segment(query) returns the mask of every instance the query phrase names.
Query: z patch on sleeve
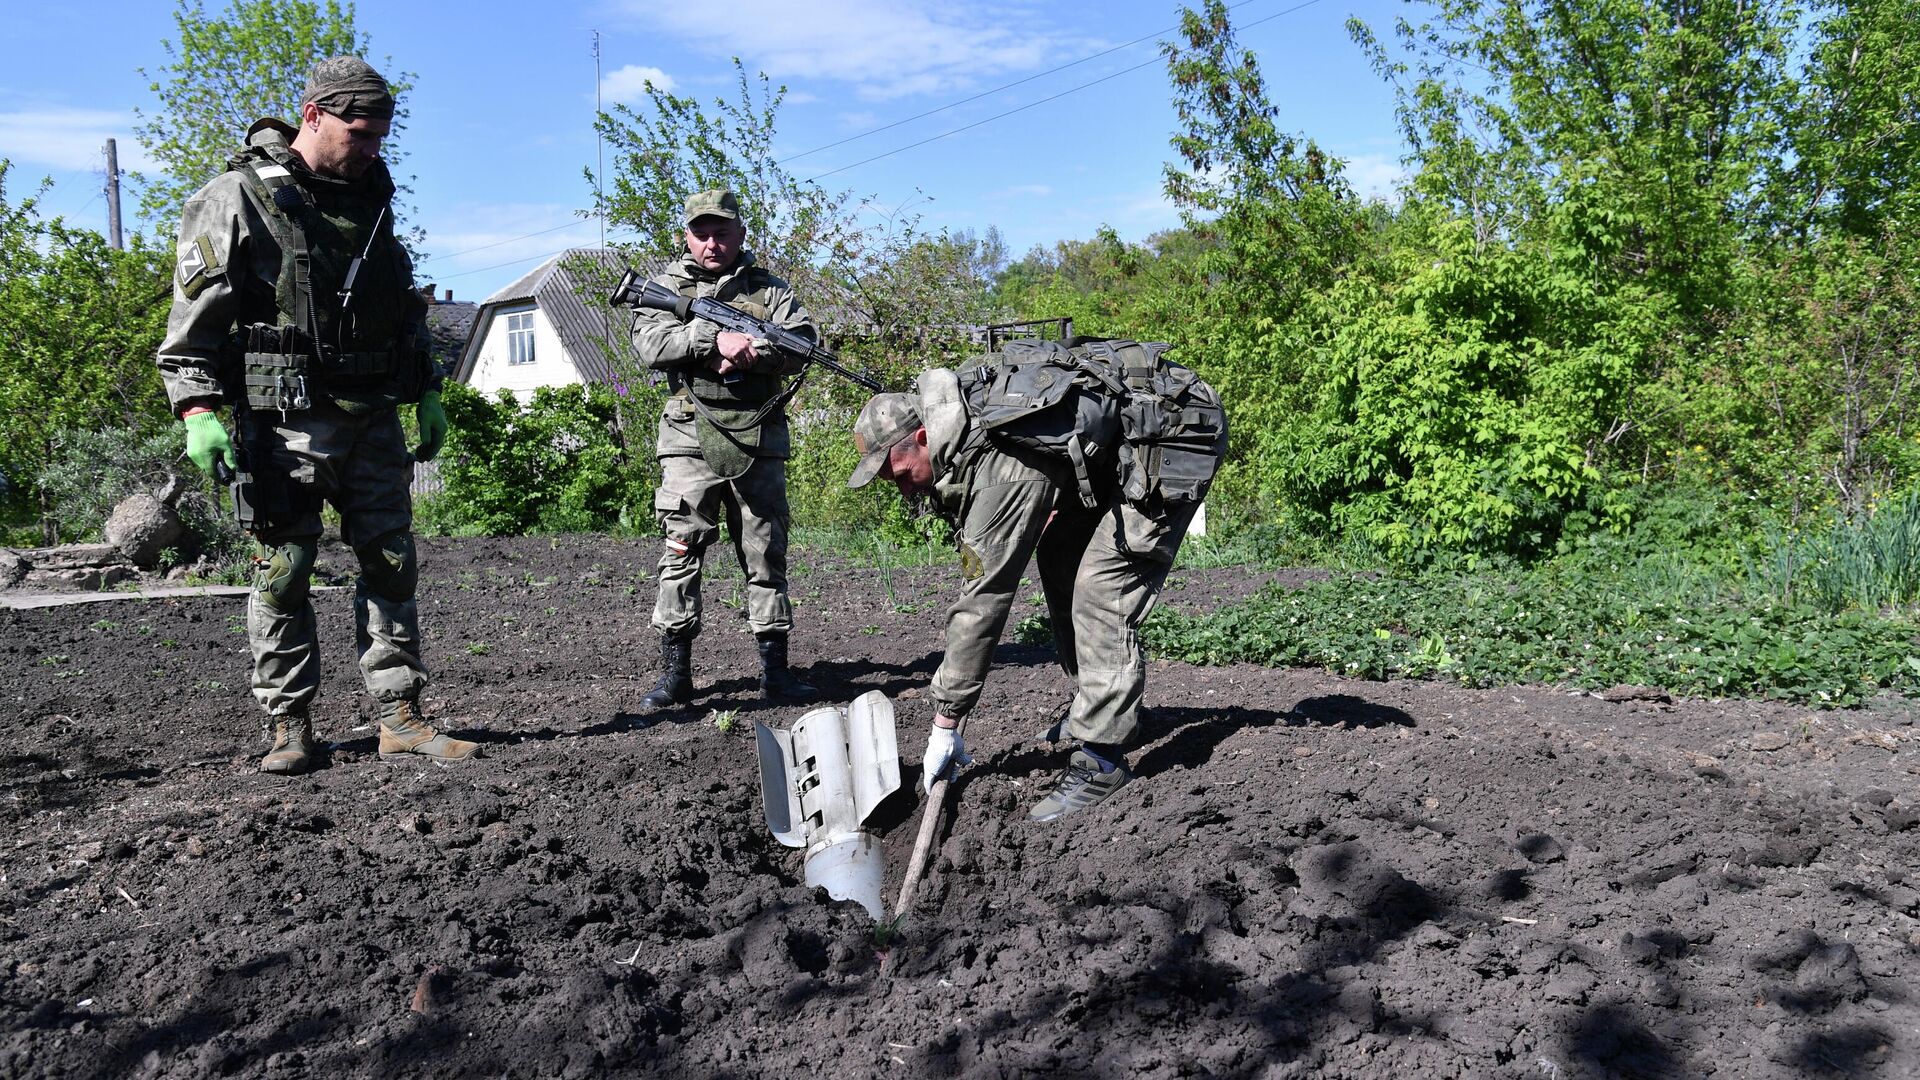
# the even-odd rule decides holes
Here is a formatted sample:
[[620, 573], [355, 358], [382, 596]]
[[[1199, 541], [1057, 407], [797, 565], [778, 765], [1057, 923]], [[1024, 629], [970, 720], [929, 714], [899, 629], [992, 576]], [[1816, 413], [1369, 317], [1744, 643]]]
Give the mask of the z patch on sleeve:
[[219, 262], [210, 238], [204, 233], [189, 244], [184, 245], [177, 269], [178, 282], [187, 299], [194, 299], [211, 283], [212, 279], [222, 275], [225, 269]]

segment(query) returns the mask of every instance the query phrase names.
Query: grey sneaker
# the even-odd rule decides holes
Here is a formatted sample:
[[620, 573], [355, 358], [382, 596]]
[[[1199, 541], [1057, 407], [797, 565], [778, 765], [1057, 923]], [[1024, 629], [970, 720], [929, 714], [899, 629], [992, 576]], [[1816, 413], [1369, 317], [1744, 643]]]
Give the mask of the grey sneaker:
[[1099, 761], [1084, 750], [1076, 749], [1070, 757], [1069, 764], [1055, 781], [1054, 790], [1030, 810], [1030, 820], [1037, 822], [1050, 821], [1072, 812], [1096, 805], [1108, 798], [1131, 779], [1132, 775], [1124, 763], [1116, 763], [1113, 772], [1102, 772]]

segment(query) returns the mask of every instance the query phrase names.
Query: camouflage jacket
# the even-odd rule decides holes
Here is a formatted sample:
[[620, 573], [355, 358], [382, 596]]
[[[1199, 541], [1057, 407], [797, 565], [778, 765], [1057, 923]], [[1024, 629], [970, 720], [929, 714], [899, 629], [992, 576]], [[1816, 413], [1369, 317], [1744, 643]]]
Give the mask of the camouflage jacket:
[[977, 704], [994, 650], [1004, 630], [1026, 568], [1062, 488], [1059, 480], [1030, 462], [987, 445], [969, 421], [957, 378], [951, 370], [935, 369], [920, 375], [917, 386], [936, 483], [935, 498], [956, 524], [965, 581], [963, 593], [949, 609], [945, 632], [945, 653], [932, 682], [930, 696], [937, 709], [948, 717], [963, 718]]
[[[763, 362], [736, 382], [726, 383], [706, 365], [718, 356], [716, 325], [699, 319], [680, 320], [672, 313], [642, 307], [635, 309], [632, 337], [638, 359], [646, 368], [664, 372], [672, 392], [664, 408], [656, 448], [660, 456], [699, 456], [703, 453], [690, 396], [696, 396], [712, 411], [730, 421], [742, 420], [779, 391], [780, 377], [800, 371], [804, 361], [778, 355], [772, 363]], [[813, 321], [785, 281], [758, 266], [751, 252], [743, 252], [733, 268], [717, 274], [702, 267], [688, 255], [653, 279], [690, 298], [711, 297], [781, 326], [819, 339]], [[776, 411], [757, 431], [742, 433], [756, 457], [785, 458], [790, 455], [790, 437], [784, 412]]]
[[[348, 182], [315, 175], [290, 148], [291, 128], [278, 120], [256, 123], [234, 165], [194, 194], [183, 207], [168, 329], [156, 358], [175, 414], [194, 404], [220, 407], [239, 386], [247, 328], [293, 326], [292, 252], [280, 242], [290, 216], [267, 199], [256, 171], [298, 188], [311, 212], [303, 227], [312, 265], [312, 302], [322, 314], [322, 335], [356, 355], [385, 354], [381, 374], [329, 377], [325, 371], [315, 373], [315, 390], [359, 411], [414, 400], [439, 385], [440, 374], [430, 358], [424, 300], [414, 289], [408, 253], [383, 225], [374, 240], [378, 211], [389, 204], [394, 186], [383, 165], [377, 164], [360, 180]], [[336, 319], [346, 265], [364, 251], [368, 256], [356, 283], [352, 329], [343, 332]]]

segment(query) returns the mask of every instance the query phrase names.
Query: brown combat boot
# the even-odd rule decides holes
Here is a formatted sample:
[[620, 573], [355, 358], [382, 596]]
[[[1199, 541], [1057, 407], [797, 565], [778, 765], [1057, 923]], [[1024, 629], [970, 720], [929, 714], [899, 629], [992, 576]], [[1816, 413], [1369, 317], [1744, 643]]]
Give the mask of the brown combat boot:
[[260, 761], [260, 771], [273, 774], [296, 775], [310, 771], [320, 752], [315, 740], [308, 715], [301, 712], [272, 716], [269, 722], [272, 739], [271, 749]]
[[379, 753], [383, 758], [410, 754], [450, 761], [484, 756], [478, 743], [455, 739], [439, 733], [426, 723], [416, 702], [409, 700], [381, 703]]

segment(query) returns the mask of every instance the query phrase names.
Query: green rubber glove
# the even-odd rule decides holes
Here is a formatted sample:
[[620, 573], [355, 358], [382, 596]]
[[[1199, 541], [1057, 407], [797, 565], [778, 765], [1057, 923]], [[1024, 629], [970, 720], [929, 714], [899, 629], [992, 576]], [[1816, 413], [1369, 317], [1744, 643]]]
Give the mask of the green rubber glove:
[[419, 462], [431, 461], [439, 452], [449, 429], [447, 417], [438, 391], [428, 391], [416, 407], [416, 416], [421, 442], [414, 450], [414, 456]]
[[216, 458], [223, 458], [230, 469], [237, 465], [228, 433], [215, 412], [205, 411], [186, 416], [183, 420], [186, 429], [187, 455], [198, 468], [209, 475], [213, 475]]

